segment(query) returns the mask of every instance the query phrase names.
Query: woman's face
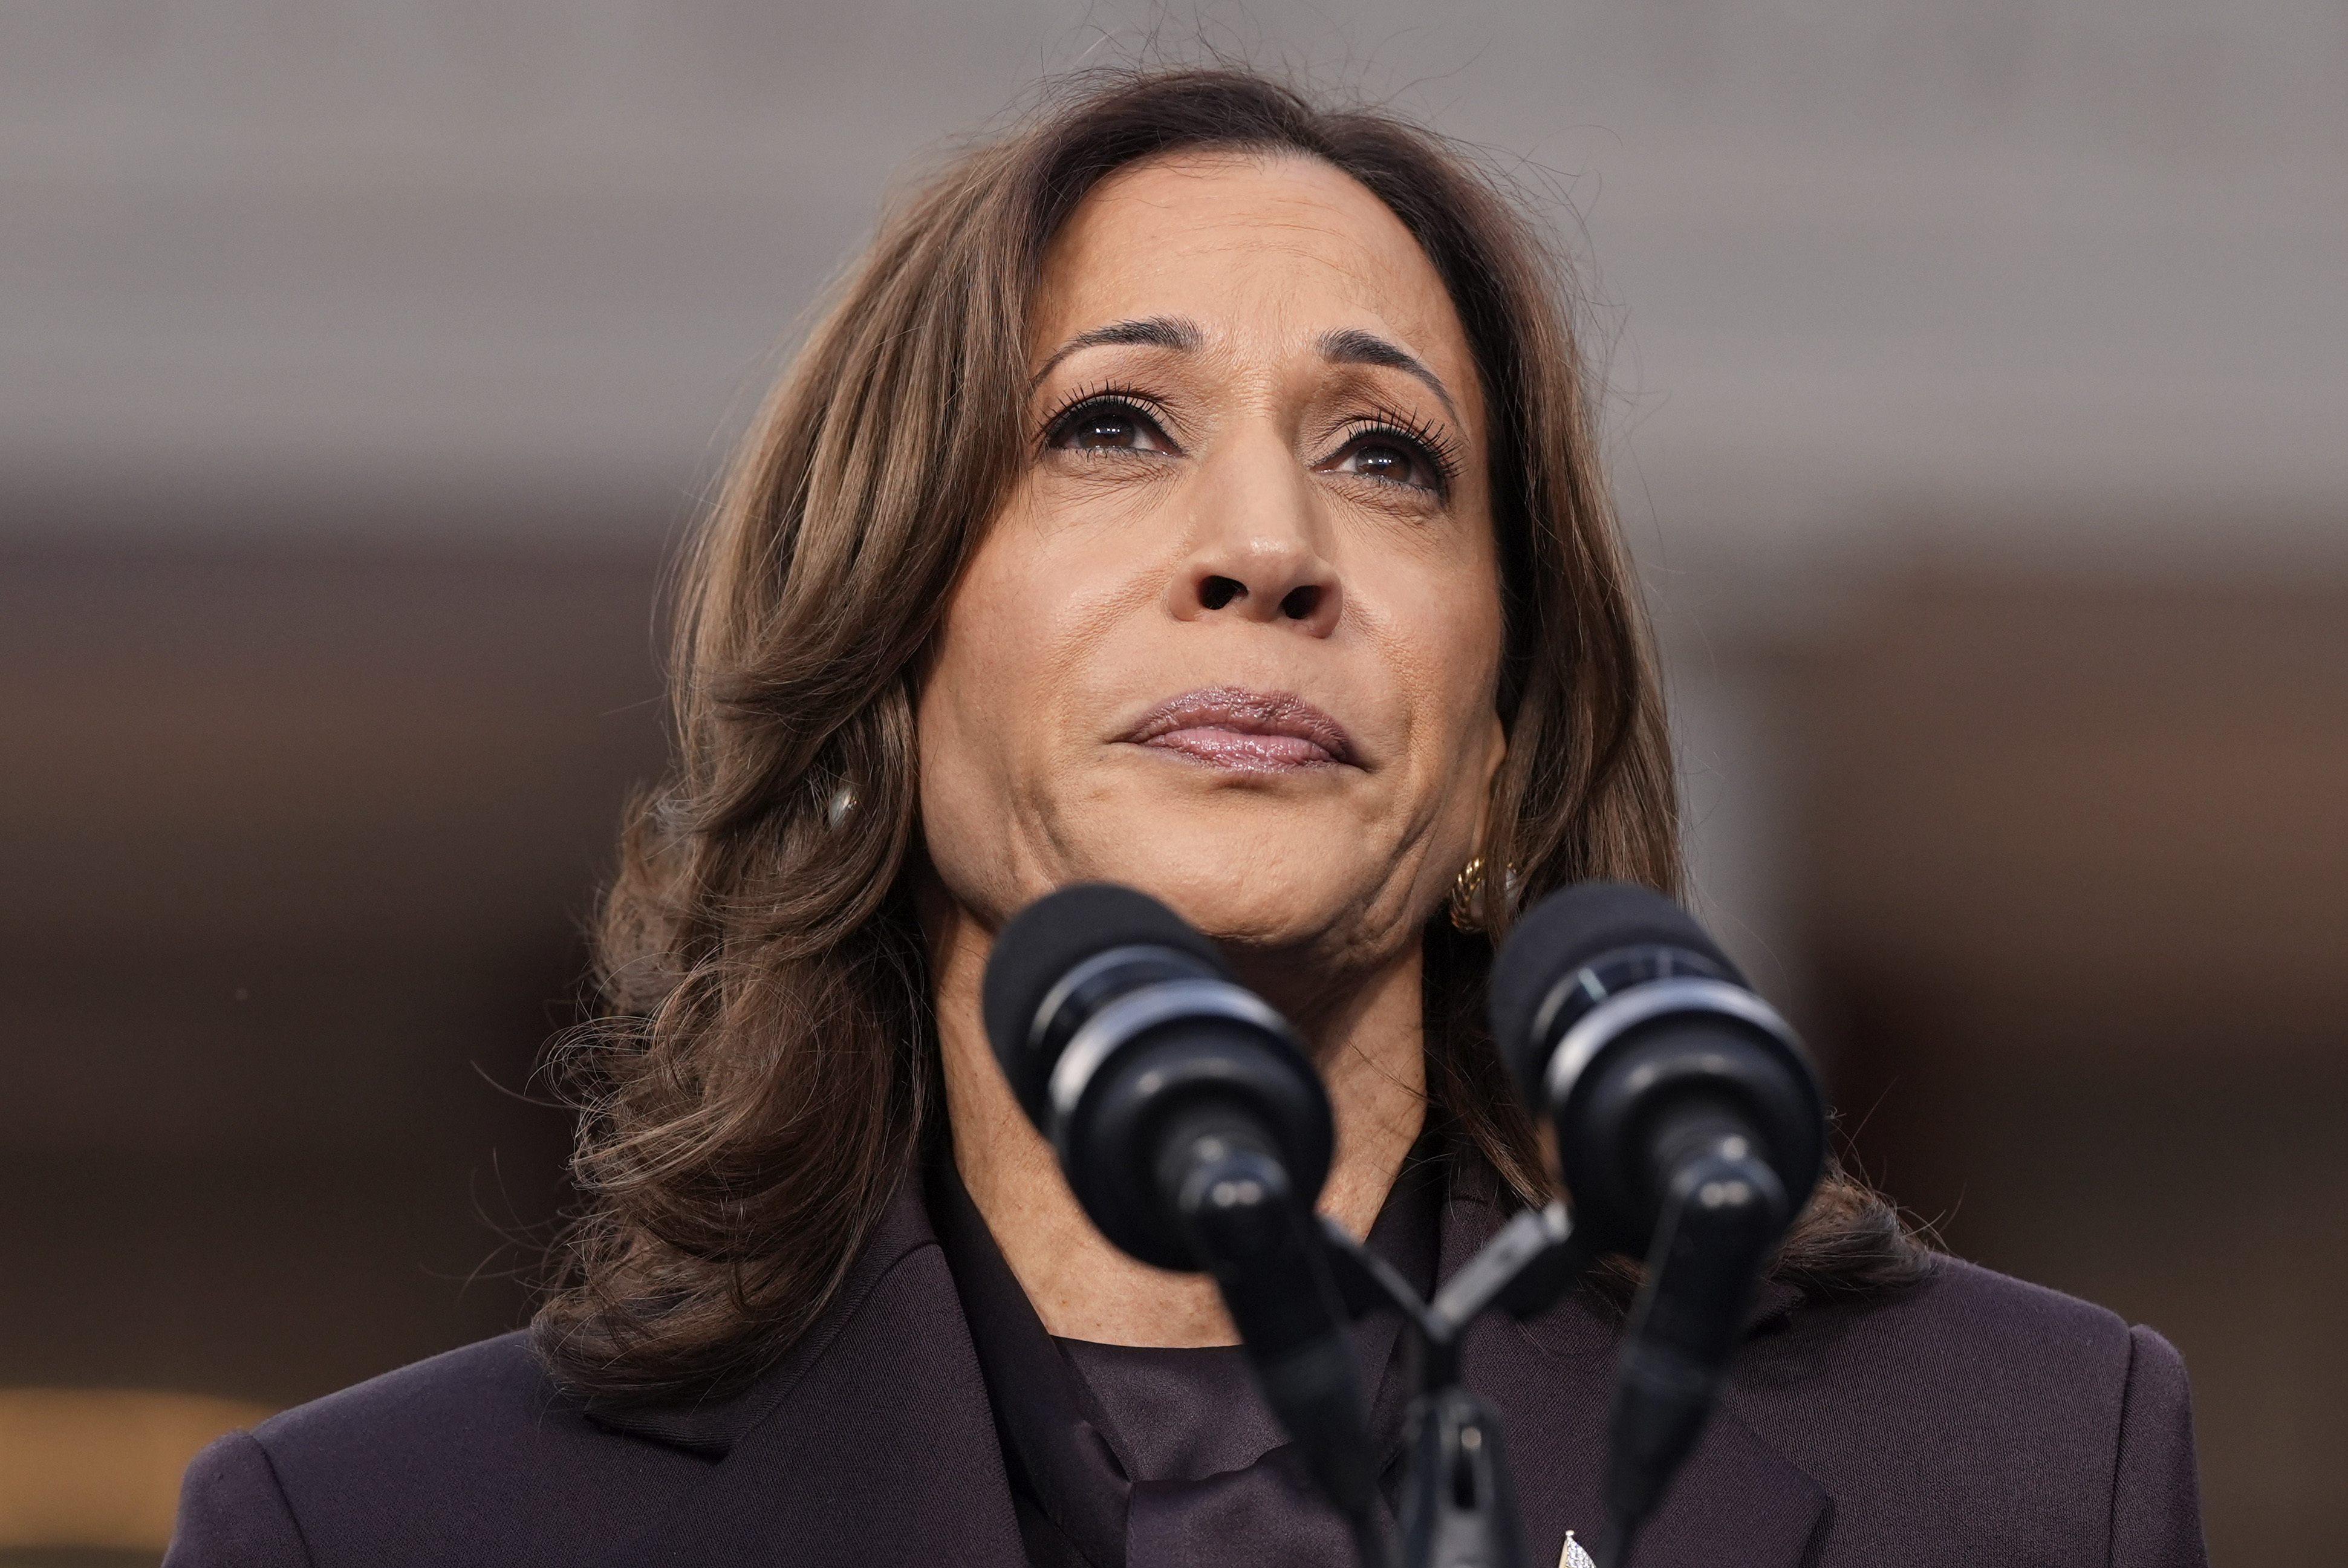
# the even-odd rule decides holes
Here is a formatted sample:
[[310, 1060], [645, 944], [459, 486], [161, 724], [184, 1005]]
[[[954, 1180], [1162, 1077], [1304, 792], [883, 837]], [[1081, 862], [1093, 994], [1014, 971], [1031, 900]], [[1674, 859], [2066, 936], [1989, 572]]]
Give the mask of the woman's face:
[[1478, 378], [1459, 320], [1432, 265], [1395, 216], [1363, 187], [1326, 164], [1291, 156], [1196, 155], [1134, 166], [1096, 188], [1051, 246], [1033, 312], [1026, 452], [1021, 473], [951, 598], [918, 707], [923, 837], [944, 889], [988, 927], [1072, 880], [1119, 881], [1156, 894], [1214, 936], [1295, 957], [1319, 975], [1379, 966], [1408, 949], [1478, 841], [1488, 786], [1504, 748], [1494, 700], [1503, 634]]

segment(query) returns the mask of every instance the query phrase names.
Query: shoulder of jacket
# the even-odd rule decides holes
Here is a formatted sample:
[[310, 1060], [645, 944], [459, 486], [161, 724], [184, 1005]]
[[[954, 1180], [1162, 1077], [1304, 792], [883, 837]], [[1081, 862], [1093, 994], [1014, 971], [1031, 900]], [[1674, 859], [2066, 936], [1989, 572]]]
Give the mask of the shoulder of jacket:
[[644, 1509], [659, 1507], [708, 1470], [707, 1460], [613, 1435], [593, 1427], [539, 1365], [519, 1332], [432, 1357], [283, 1413], [257, 1427], [252, 1439], [263, 1449], [313, 1563], [320, 1568], [348, 1568], [389, 1562], [519, 1567], [585, 1561], [589, 1544], [620, 1537]]
[[1984, 1332], [2007, 1339], [2016, 1336], [2096, 1345], [2116, 1354], [2125, 1354], [2129, 1334], [2127, 1321], [2106, 1308], [2052, 1288], [2011, 1276], [1957, 1257], [1937, 1256], [1930, 1275], [1912, 1291], [1895, 1295], [1886, 1304], [1893, 1313], [1910, 1309], [1943, 1332]]
[[2134, 1348], [2129, 1327], [2120, 1316], [2087, 1301], [1944, 1255], [1923, 1280], [1884, 1295], [1846, 1302], [1811, 1303], [1790, 1312], [1751, 1343], [1738, 1378], [1756, 1394], [1832, 1388], [1944, 1409], [1952, 1399], [1982, 1410], [2044, 1411], [2050, 1401], [2072, 1401], [2079, 1409], [2109, 1402], [2114, 1413], [2129, 1377]]
[[2117, 1315], [2091, 1302], [1946, 1254], [1935, 1254], [1924, 1277], [1916, 1283], [1856, 1297], [1806, 1299], [1790, 1288], [1766, 1284], [1756, 1320], [1765, 1329], [1816, 1336], [1929, 1334], [1937, 1336], [2041, 1339], [2119, 1350], [2127, 1344], [2129, 1327]]
[[256, 1427], [253, 1436], [273, 1454], [354, 1442], [379, 1443], [406, 1427], [444, 1433], [471, 1430], [513, 1419], [535, 1421], [566, 1405], [530, 1350], [527, 1334], [515, 1332], [432, 1357], [283, 1412]]
[[2133, 1336], [2119, 1316], [2078, 1298], [1952, 1258], [1939, 1258], [1924, 1279], [1879, 1297], [1806, 1305], [1749, 1344], [1735, 1370], [1728, 1406], [1769, 1445], [1818, 1482], [1835, 1501], [1833, 1563], [1902, 1560], [1920, 1539], [1939, 1542], [1928, 1562], [2105, 1562], [2108, 1553], [2116, 1471], [2132, 1369]]
[[1924, 1294], [1938, 1294], [1941, 1312], [1974, 1312], [2009, 1323], [2027, 1322], [2057, 1331], [2102, 1336], [2127, 1336], [2127, 1326], [2117, 1313], [2053, 1288], [1942, 1253], [1932, 1259], [1932, 1271], [1923, 1284]]
[[311, 1559], [269, 1459], [251, 1432], [238, 1429], [219, 1438], [196, 1455], [184, 1472], [172, 1536], [163, 1561], [163, 1568], [310, 1568]]

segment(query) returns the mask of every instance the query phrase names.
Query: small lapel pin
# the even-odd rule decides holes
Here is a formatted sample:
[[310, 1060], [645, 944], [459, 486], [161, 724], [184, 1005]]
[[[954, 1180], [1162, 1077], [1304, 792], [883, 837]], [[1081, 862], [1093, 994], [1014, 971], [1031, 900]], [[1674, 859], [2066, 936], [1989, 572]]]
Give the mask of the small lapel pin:
[[1559, 1561], [1559, 1568], [1595, 1568], [1593, 1559], [1575, 1540], [1574, 1532], [1568, 1530]]

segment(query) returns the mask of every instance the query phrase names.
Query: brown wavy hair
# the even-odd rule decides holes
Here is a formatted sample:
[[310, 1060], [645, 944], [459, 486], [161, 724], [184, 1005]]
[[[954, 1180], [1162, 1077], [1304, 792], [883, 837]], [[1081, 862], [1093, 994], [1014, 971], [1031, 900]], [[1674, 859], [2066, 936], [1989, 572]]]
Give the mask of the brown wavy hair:
[[[1621, 546], [1592, 439], [1593, 384], [1573, 334], [1571, 281], [1525, 207], [1471, 155], [1385, 111], [1319, 106], [1299, 91], [1240, 69], [1186, 69], [1093, 76], [1063, 86], [1020, 129], [963, 150], [893, 209], [757, 418], [683, 566], [673, 687], [674, 773], [632, 810], [599, 935], [599, 976], [609, 1016], [569, 1041], [559, 1057], [582, 1112], [572, 1171], [584, 1197], [534, 1328], [540, 1354], [566, 1385], [605, 1400], [658, 1399], [736, 1386], [772, 1362], [820, 1313], [893, 1191], [941, 1101], [925, 953], [911, 909], [908, 872], [920, 855], [914, 735], [916, 664], [962, 568], [1024, 457], [1028, 303], [1047, 243], [1086, 193], [1117, 169], [1178, 150], [1262, 150], [1322, 159], [1379, 196], [1416, 238], [1451, 294], [1483, 380], [1508, 628], [1498, 704], [1509, 738], [1488, 830], [1483, 925], [1503, 933], [1517, 903], [1575, 880], [1620, 877], [1676, 892], [1682, 877], [1673, 764], [1636, 583]], [[1530, 1125], [1507, 1085], [1481, 1017], [1490, 934], [1459, 932], [1439, 914], [1426, 934], [1427, 1071], [1433, 1116], [1526, 1201], [1547, 1193]], [[1887, 1205], [1837, 1174], [1787, 1248], [1780, 1272], [1816, 1291], [1865, 1288], [1912, 1269], [1912, 1251]]]

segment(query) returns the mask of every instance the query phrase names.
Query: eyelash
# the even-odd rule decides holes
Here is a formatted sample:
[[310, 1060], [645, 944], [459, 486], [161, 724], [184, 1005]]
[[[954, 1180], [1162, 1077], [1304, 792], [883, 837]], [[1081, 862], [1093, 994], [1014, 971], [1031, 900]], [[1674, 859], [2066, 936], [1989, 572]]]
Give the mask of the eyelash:
[[[1414, 447], [1435, 472], [1437, 493], [1447, 496], [1461, 472], [1461, 454], [1457, 441], [1427, 421], [1380, 405], [1357, 419], [1338, 452], [1381, 435]], [[1089, 408], [1125, 407], [1162, 428], [1162, 421], [1152, 408], [1162, 405], [1162, 398], [1128, 385], [1107, 382], [1077, 390], [1056, 405], [1042, 422], [1035, 444], [1039, 452], [1047, 449], [1070, 420]]]
[[1457, 441], [1429, 422], [1380, 405], [1347, 438], [1340, 452], [1369, 438], [1382, 436], [1399, 439], [1416, 448], [1435, 472], [1437, 492], [1447, 496], [1459, 477], [1462, 457]]
[[1045, 449], [1074, 418], [1090, 408], [1107, 407], [1128, 408], [1162, 430], [1162, 421], [1154, 409], [1162, 405], [1162, 398], [1131, 387], [1115, 383], [1102, 383], [1077, 391], [1058, 404], [1043, 421], [1035, 444], [1039, 451]]

